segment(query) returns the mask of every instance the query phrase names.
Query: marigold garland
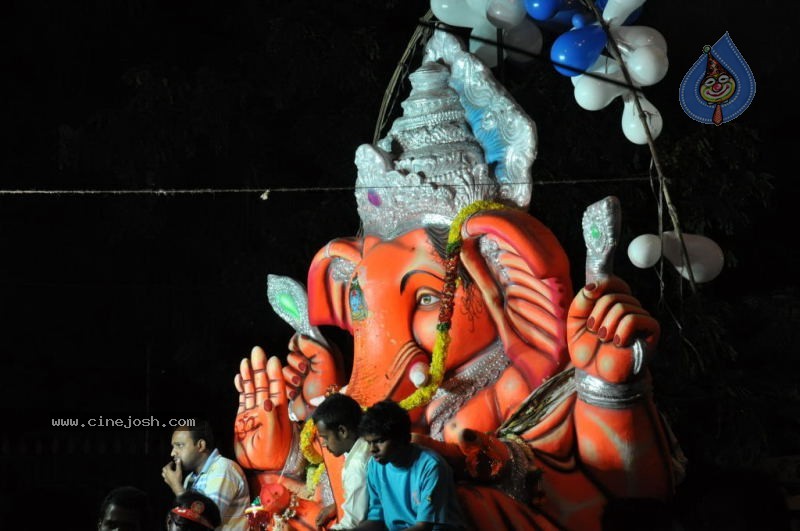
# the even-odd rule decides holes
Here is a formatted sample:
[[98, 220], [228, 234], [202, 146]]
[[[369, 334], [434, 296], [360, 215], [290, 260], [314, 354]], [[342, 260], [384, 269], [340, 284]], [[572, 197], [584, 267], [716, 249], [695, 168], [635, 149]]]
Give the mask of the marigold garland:
[[321, 454], [313, 447], [313, 439], [316, 434], [316, 429], [315, 424], [311, 418], [306, 420], [306, 421], [300, 435], [300, 448], [303, 455], [307, 462], [312, 465], [317, 465], [321, 463], [323, 459]]
[[325, 467], [322, 455], [313, 447], [313, 440], [316, 435], [316, 427], [312, 418], [306, 420], [300, 434], [300, 449], [304, 457], [308, 463], [306, 467], [306, 487], [309, 492], [313, 493], [322, 476], [325, 471]]
[[447, 354], [451, 339], [450, 332], [455, 292], [457, 285], [457, 271], [460, 260], [460, 252], [462, 243], [461, 230], [466, 219], [479, 211], [504, 209], [508, 207], [485, 199], [471, 204], [461, 210], [451, 224], [446, 251], [447, 255], [445, 262], [445, 278], [435, 342], [432, 354], [430, 369], [430, 382], [419, 388], [412, 394], [400, 401], [400, 405], [408, 411], [429, 403], [438, 389], [443, 379]]
[[[466, 219], [479, 211], [505, 209], [504, 205], [490, 201], [483, 200], [474, 202], [461, 210], [451, 224], [446, 251], [445, 268], [445, 281], [430, 368], [430, 383], [419, 388], [411, 395], [399, 402], [408, 411], [429, 403], [443, 380], [448, 349], [451, 341], [450, 333], [455, 292], [458, 285], [457, 274], [462, 243], [461, 230]], [[306, 484], [309, 491], [313, 492], [326, 471], [322, 456], [313, 446], [312, 441], [316, 434], [316, 428], [312, 419], [307, 419], [300, 436], [300, 449], [308, 463]]]
[[317, 465], [309, 465], [306, 470], [306, 488], [310, 496], [313, 494], [323, 475], [327, 471], [324, 462]]

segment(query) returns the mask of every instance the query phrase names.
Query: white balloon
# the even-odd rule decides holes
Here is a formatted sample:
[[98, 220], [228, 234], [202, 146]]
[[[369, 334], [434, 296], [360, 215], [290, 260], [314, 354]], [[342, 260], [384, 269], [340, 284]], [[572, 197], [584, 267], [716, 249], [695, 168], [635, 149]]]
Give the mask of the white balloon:
[[431, 0], [431, 10], [438, 20], [452, 26], [463, 27], [473, 27], [485, 18], [482, 14], [473, 10], [465, 0]]
[[486, 11], [490, 0], [465, 0], [470, 9], [474, 12], [484, 17], [485, 17]]
[[[470, 39], [469, 48], [469, 52], [478, 57], [487, 67], [492, 68], [497, 65], [497, 45], [473, 39]], [[485, 19], [473, 28], [471, 35], [477, 37], [493, 42], [497, 42], [497, 29]]]
[[650, 86], [660, 81], [666, 75], [668, 68], [668, 60], [665, 52], [656, 46], [650, 45], [637, 48], [631, 53], [623, 53], [623, 59], [630, 75], [635, 84], [643, 86]]
[[[636, 108], [635, 102], [636, 94], [629, 92], [623, 96], [624, 107], [622, 115], [621, 124], [623, 132], [628, 140], [636, 144], [642, 145], [647, 143], [647, 135]], [[658, 109], [643, 96], [639, 95], [638, 98], [653, 140], [659, 136], [663, 126], [663, 120]]]
[[[624, 77], [617, 62], [609, 58], [604, 74], [599, 71], [592, 72], [602, 76], [602, 78], [587, 75], [581, 75], [579, 80], [575, 83], [574, 94], [576, 101], [582, 108], [592, 111], [599, 110], [606, 107], [613, 100], [629, 90], [625, 85]], [[623, 84], [621, 85], [607, 82], [603, 78], [606, 78]]]
[[[533, 21], [527, 19], [512, 29], [504, 32], [504, 43], [515, 48], [523, 50], [534, 55], [540, 55], [543, 45], [543, 36], [541, 30]], [[508, 60], [525, 63], [535, 59], [529, 55], [511, 50], [507, 50]]]
[[[724, 254], [718, 244], [705, 236], [683, 233], [682, 235], [695, 282], [700, 283], [711, 281], [719, 275], [724, 265]], [[657, 263], [662, 254], [662, 238], [652, 234], [643, 234], [634, 239], [628, 246], [628, 257], [634, 265], [641, 268], [651, 267]], [[690, 279], [689, 268], [684, 263], [681, 245], [676, 232], [666, 230], [663, 234], [663, 255], [685, 279]]]
[[496, 27], [509, 30], [518, 26], [525, 20], [527, 13], [523, 4], [522, 0], [489, 0], [486, 10], [486, 18]]
[[[724, 265], [724, 254], [718, 244], [706, 236], [682, 233], [695, 282], [700, 283], [707, 282], [717, 277], [720, 273]], [[675, 231], [666, 231], [664, 235], [664, 255], [676, 268], [684, 278], [689, 279], [688, 268], [684, 262], [679, 240]]]
[[[585, 71], [587, 72], [603, 74], [610, 74], [619, 71], [619, 63], [610, 57], [601, 54], [592, 66], [591, 66]], [[582, 73], [581, 75], [572, 76], [569, 78], [574, 86], [576, 86], [578, 82], [582, 77]]]
[[645, 0], [608, 0], [602, 14], [604, 19], [611, 25], [621, 25], [628, 17], [631, 14], [645, 2]]
[[667, 44], [665, 39], [662, 34], [653, 28], [646, 26], [615, 26], [610, 28], [611, 35], [621, 48], [625, 48], [634, 49], [643, 46], [655, 46], [667, 53]]
[[648, 268], [653, 266], [657, 263], [661, 256], [661, 240], [657, 235], [649, 234], [643, 234], [632, 240], [628, 247], [627, 253], [630, 260], [636, 267], [643, 268]]

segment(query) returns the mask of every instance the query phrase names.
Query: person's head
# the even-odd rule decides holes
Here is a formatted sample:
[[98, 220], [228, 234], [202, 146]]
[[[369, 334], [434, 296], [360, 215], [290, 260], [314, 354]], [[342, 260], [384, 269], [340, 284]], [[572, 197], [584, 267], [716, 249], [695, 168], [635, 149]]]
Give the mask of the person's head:
[[167, 514], [166, 527], [168, 531], [205, 531], [209, 529], [214, 529], [220, 526], [221, 520], [219, 509], [212, 499], [195, 490], [188, 490], [175, 498], [170, 510]]
[[193, 470], [199, 473], [207, 459], [215, 447], [213, 432], [210, 425], [207, 421], [200, 420], [194, 422], [194, 426], [179, 427], [173, 432], [171, 457], [175, 460], [179, 459], [184, 470]]
[[411, 434], [410, 430], [411, 424], [408, 412], [395, 402], [387, 399], [376, 403], [363, 414], [359, 427], [360, 436], [369, 444], [370, 452], [375, 460], [382, 464], [395, 460], [410, 444]]
[[339, 392], [327, 397], [317, 408], [312, 415], [321, 443], [335, 456], [341, 456], [344, 452], [349, 452], [359, 435], [359, 425], [362, 415], [361, 406], [352, 398]]
[[104, 499], [100, 508], [97, 529], [101, 531], [144, 531], [148, 523], [149, 501], [147, 494], [140, 489], [130, 486], [122, 486], [111, 490]]

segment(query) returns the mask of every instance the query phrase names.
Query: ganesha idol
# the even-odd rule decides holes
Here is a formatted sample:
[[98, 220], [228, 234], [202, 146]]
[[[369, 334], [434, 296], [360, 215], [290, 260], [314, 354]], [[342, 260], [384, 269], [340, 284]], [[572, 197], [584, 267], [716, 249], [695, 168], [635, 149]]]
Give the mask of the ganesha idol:
[[[307, 280], [308, 298], [295, 297], [283, 312], [299, 322], [284, 363], [257, 347], [243, 360], [235, 381], [241, 399], [235, 427], [237, 459], [244, 468], [252, 470], [262, 488], [277, 484], [302, 500], [281, 525], [293, 529], [313, 529], [317, 511], [328, 503], [342, 504], [341, 461], [317, 443], [309, 418], [314, 408], [332, 388], [350, 395], [365, 408], [382, 399], [394, 399], [410, 412], [415, 442], [431, 447], [447, 458], [456, 471], [461, 506], [475, 529], [599, 529], [604, 506], [613, 498], [646, 497], [667, 500], [672, 495], [677, 476], [669, 430], [653, 404], [648, 361], [655, 352], [660, 327], [611, 269], [618, 221], [615, 200], [603, 201], [589, 208], [582, 222], [587, 243], [587, 281], [574, 294], [567, 255], [551, 231], [527, 212], [532, 190], [530, 171], [536, 152], [536, 126], [478, 59], [463, 50], [461, 43], [448, 33], [435, 32], [427, 44], [422, 66], [410, 75], [412, 90], [386, 137], [374, 145], [363, 145], [356, 151], [356, 197], [362, 228], [360, 236], [334, 239], [312, 259]], [[336, 325], [353, 335], [352, 370], [347, 379], [339, 351], [318, 333], [317, 325]], [[319, 462], [312, 475], [306, 478], [306, 468]]]

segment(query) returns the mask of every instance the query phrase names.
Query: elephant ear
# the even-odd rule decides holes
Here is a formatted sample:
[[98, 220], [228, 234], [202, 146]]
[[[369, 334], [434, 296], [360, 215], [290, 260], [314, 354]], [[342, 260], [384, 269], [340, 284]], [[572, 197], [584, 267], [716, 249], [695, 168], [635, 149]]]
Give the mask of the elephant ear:
[[463, 245], [461, 255], [462, 263], [483, 294], [489, 311], [492, 315], [507, 355], [532, 385], [537, 386], [546, 378], [561, 370], [568, 359], [566, 336], [566, 315], [572, 296], [569, 262], [563, 249], [551, 231], [540, 222], [528, 214], [518, 210], [497, 210], [477, 214], [468, 219], [462, 228]]
[[360, 262], [362, 250], [363, 241], [355, 238], [345, 238], [332, 241], [317, 253], [313, 260], [308, 273], [309, 317], [310, 323], [315, 326], [324, 325], [334, 325], [352, 332], [349, 310], [348, 296], [350, 281], [356, 266]]

